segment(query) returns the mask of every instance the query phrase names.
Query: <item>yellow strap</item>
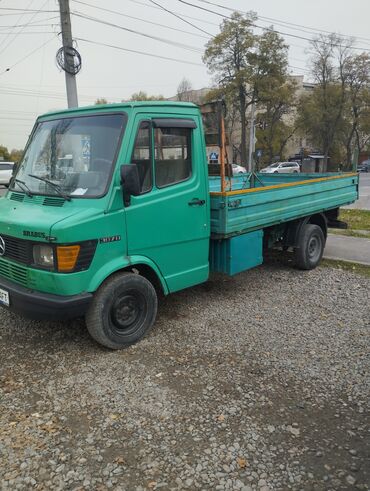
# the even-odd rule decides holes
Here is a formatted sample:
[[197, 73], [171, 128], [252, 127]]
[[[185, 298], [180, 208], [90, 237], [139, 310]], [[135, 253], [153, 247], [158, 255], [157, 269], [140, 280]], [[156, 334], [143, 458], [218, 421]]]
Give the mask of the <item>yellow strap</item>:
[[337, 179], [357, 176], [357, 173], [348, 173], [348, 174], [329, 177], [310, 179], [304, 181], [300, 181], [291, 183], [286, 183], [261, 187], [242, 190], [229, 191], [223, 192], [210, 192], [210, 196], [230, 196], [243, 194], [264, 191], [274, 189], [289, 187], [300, 185], [304, 185], [314, 183], [326, 181]]

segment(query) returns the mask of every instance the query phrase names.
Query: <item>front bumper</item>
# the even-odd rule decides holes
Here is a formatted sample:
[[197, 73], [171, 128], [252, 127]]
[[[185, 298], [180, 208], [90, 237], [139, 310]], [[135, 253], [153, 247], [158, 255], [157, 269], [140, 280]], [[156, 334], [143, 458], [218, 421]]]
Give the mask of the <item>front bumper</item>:
[[76, 295], [64, 296], [39, 292], [23, 287], [0, 277], [0, 288], [9, 292], [9, 307], [1, 303], [0, 306], [26, 317], [39, 320], [65, 320], [83, 316], [86, 312], [93, 298], [93, 293], [84, 293]]

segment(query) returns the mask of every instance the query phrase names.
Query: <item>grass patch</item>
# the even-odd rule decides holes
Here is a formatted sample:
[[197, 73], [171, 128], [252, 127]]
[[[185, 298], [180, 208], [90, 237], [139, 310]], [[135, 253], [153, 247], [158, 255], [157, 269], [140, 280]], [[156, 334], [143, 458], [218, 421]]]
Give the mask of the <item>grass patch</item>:
[[[348, 224], [348, 229], [329, 229], [329, 232], [335, 234], [340, 235], [357, 237], [364, 238], [370, 238], [370, 211], [366, 210], [348, 209], [341, 209], [339, 215], [338, 219], [343, 221]], [[365, 232], [360, 233], [360, 230]]]
[[370, 211], [366, 210], [348, 209], [340, 209], [339, 220], [343, 220], [348, 224], [348, 228], [352, 230], [368, 230], [370, 233]]
[[370, 266], [360, 264], [351, 262], [337, 260], [329, 259], [323, 259], [319, 265], [323, 267], [328, 267], [352, 272], [368, 278], [370, 278]]

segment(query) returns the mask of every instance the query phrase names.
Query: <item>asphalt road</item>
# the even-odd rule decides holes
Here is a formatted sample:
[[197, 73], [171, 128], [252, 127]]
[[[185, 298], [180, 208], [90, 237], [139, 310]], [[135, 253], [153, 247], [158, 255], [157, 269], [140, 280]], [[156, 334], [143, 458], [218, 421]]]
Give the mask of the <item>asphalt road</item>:
[[330, 259], [342, 260], [364, 264], [370, 266], [370, 239], [329, 234], [328, 237], [324, 253], [324, 257]]
[[370, 210], [370, 173], [360, 173], [359, 199], [354, 203], [344, 208], [357, 209], [363, 209]]

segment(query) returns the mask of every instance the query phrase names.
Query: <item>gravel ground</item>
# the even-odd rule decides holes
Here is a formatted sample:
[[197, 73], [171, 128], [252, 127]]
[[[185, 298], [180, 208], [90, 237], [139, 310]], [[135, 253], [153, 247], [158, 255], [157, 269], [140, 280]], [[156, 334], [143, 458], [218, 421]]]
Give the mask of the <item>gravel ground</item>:
[[112, 352], [99, 347], [89, 337], [81, 321], [66, 324], [31, 322], [4, 311], [0, 312], [0, 489], [75, 490], [243, 490], [337, 490], [370, 488], [368, 409], [369, 405], [369, 371], [370, 283], [368, 279], [348, 272], [326, 268], [302, 272], [271, 262], [264, 266], [231, 278], [214, 277], [208, 283], [162, 299], [156, 326], [144, 341], [124, 351]]

